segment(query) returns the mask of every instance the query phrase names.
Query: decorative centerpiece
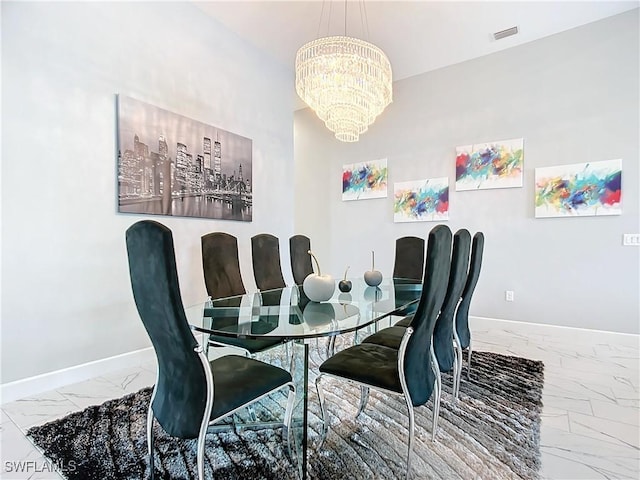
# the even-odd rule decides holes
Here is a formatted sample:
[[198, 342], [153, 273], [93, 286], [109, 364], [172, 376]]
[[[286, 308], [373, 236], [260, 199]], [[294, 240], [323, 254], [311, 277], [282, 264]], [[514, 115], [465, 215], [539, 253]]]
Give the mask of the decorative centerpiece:
[[309, 274], [303, 281], [303, 290], [306, 296], [313, 302], [321, 302], [329, 300], [333, 295], [335, 288], [335, 282], [331, 275], [322, 275], [318, 261], [310, 249], [308, 253], [315, 262], [318, 274], [313, 273]]
[[344, 278], [338, 283], [338, 287], [341, 292], [346, 293], [351, 291], [352, 287], [352, 282], [348, 280], [347, 279], [347, 273], [350, 267], [348, 266], [346, 270], [345, 271]]
[[372, 252], [372, 270], [364, 272], [364, 279], [366, 284], [370, 286], [375, 287], [379, 285], [382, 281], [382, 275], [380, 271], [375, 270], [375, 255], [373, 250]]

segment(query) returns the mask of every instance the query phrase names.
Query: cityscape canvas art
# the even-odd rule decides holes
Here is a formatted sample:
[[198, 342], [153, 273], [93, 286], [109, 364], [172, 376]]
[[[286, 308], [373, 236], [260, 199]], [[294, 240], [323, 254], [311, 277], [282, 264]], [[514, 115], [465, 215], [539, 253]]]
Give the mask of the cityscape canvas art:
[[539, 168], [535, 168], [535, 217], [539, 218], [548, 217], [562, 217], [616, 215], [621, 215], [621, 187], [622, 159]]
[[501, 188], [523, 187], [523, 138], [456, 147], [456, 191]]
[[252, 222], [252, 140], [119, 94], [118, 99], [118, 211], [128, 213], [166, 215]]
[[448, 177], [437, 178], [414, 181], [402, 182], [394, 183], [394, 222], [440, 221], [449, 220], [449, 182]]
[[377, 161], [364, 162], [343, 166], [342, 185], [342, 201], [365, 199], [380, 198], [387, 197], [387, 159], [375, 160]]

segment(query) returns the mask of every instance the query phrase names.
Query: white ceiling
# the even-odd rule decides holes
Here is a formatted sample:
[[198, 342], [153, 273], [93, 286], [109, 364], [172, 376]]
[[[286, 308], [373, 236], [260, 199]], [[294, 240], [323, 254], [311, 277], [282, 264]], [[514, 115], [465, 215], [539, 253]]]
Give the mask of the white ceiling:
[[[373, 0], [299, 1], [236, 1], [195, 2], [200, 9], [281, 63], [293, 72], [296, 51], [305, 43], [320, 37], [345, 34], [345, 5], [347, 10], [346, 34], [372, 42], [386, 52], [392, 66], [394, 80], [398, 80], [512, 47], [639, 7], [640, 1], [528, 1], [524, 2], [506, 1], [401, 1], [397, 0], [377, 1]], [[519, 34], [500, 40], [493, 40], [493, 33], [518, 25]], [[297, 98], [295, 107], [300, 108], [305, 105]], [[363, 28], [363, 23], [368, 26], [368, 35]], [[360, 13], [365, 9], [366, 17]]]

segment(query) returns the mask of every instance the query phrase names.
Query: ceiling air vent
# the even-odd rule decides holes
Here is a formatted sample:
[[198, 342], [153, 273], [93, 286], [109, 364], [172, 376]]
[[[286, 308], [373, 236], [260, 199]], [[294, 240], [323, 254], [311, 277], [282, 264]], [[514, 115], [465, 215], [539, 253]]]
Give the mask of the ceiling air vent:
[[518, 33], [518, 28], [519, 27], [516, 26], [497, 32], [494, 33], [493, 36], [495, 40], [499, 40], [516, 34]]

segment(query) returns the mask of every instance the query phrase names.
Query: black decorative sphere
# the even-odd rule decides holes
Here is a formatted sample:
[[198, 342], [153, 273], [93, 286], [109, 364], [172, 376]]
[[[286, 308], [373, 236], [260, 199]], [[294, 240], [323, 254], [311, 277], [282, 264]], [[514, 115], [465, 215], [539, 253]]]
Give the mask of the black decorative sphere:
[[341, 280], [338, 285], [339, 290], [342, 292], [350, 292], [352, 288], [352, 282], [348, 280]]

